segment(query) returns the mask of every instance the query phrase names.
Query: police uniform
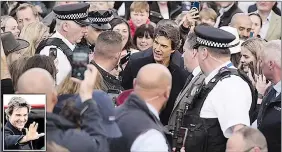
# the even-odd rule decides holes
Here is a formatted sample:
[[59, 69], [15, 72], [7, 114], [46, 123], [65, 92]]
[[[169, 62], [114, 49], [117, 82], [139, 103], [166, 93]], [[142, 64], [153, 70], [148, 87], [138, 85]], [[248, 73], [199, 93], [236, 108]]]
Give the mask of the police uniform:
[[[114, 12], [107, 10], [99, 10], [97, 11], [92, 11], [88, 13], [88, 18], [90, 22], [90, 26], [93, 28], [100, 31], [104, 31], [109, 30], [111, 29], [111, 25], [108, 23], [114, 18], [113, 13]], [[90, 42], [87, 42], [86, 38], [83, 38], [81, 42], [78, 44], [84, 46], [88, 46], [93, 52], [96, 44], [90, 44]]]
[[[57, 50], [58, 68], [58, 72], [56, 76], [56, 82], [58, 86], [67, 76], [71, 71], [71, 66], [70, 59], [72, 55], [72, 51], [73, 51], [76, 45], [77, 44], [73, 44], [57, 31], [48, 39], [53, 38], [57, 38], [62, 41], [63, 44], [66, 45], [66, 50], [59, 47], [54, 45], [45, 46], [40, 52], [41, 55], [45, 55], [49, 56], [50, 48], [56, 48]], [[86, 3], [79, 3], [77, 4], [70, 4], [66, 5], [58, 6], [53, 9], [53, 11], [55, 14], [57, 19], [64, 20], [69, 20], [73, 21], [79, 25], [82, 26], [87, 26], [89, 25], [88, 14], [88, 9], [90, 5]], [[69, 54], [65, 53], [67, 50], [71, 50], [67, 53]]]
[[[250, 120], [249, 113], [252, 102], [252, 92], [250, 86], [251, 85], [250, 81], [243, 79], [236, 68], [232, 66], [228, 68], [227, 67], [232, 62], [228, 61], [219, 66], [208, 74], [204, 80], [201, 87], [197, 89], [191, 104], [190, 103], [189, 108], [184, 114], [182, 124], [183, 127], [188, 129], [188, 134], [185, 143], [185, 150], [191, 152], [225, 152], [227, 139], [229, 138], [233, 132], [232, 127], [239, 124], [250, 126]], [[198, 26], [194, 29], [197, 36], [197, 40], [198, 46], [204, 46], [225, 49], [229, 47], [229, 43], [235, 39], [235, 36], [228, 32], [215, 28], [207, 26]]]

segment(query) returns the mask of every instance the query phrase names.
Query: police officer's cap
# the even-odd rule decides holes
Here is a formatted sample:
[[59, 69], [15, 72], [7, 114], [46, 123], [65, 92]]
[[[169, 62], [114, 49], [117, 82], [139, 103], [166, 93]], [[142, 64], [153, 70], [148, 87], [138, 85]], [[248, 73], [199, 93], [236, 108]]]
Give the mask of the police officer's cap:
[[209, 26], [203, 25], [198, 25], [200, 26], [196, 26], [194, 31], [197, 36], [197, 40], [198, 46], [204, 46], [216, 48], [223, 48], [221, 49], [227, 48], [229, 47], [229, 43], [231, 43], [236, 37], [232, 34], [223, 30]]
[[77, 3], [75, 4], [71, 4], [56, 6], [58, 7], [53, 8], [53, 11], [58, 19], [63, 20], [72, 20], [78, 24], [82, 26], [87, 26], [90, 24], [88, 18], [88, 8], [91, 6], [87, 3]]
[[98, 10], [100, 11], [95, 11], [89, 12], [88, 17], [89, 21], [91, 22], [91, 26], [96, 29], [103, 30], [109, 30], [111, 29], [111, 25], [108, 23], [114, 18], [113, 13], [113, 12], [109, 10]]

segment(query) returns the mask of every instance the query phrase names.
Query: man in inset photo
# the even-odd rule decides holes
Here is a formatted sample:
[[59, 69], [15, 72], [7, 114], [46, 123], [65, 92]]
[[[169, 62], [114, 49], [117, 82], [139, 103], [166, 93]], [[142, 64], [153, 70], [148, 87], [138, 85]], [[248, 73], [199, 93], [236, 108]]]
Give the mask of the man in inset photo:
[[24, 98], [20, 97], [14, 97], [9, 101], [7, 109], [5, 111], [7, 123], [5, 124], [4, 131], [4, 150], [33, 150], [33, 141], [36, 140], [45, 135], [44, 133], [40, 133], [40, 135], [37, 131], [38, 125], [38, 123], [34, 122], [30, 124], [28, 128], [24, 128], [28, 120], [28, 115], [31, 111], [31, 107]]

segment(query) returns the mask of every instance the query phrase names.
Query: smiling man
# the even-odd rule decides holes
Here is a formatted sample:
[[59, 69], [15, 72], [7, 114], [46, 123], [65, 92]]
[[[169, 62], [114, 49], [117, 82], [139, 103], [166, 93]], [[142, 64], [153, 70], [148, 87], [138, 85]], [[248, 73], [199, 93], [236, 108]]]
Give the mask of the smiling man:
[[17, 149], [22, 150], [31, 150], [33, 149], [33, 145], [32, 141], [44, 136], [44, 132], [43, 134], [38, 134], [37, 130], [38, 126], [38, 123], [33, 122], [29, 127], [28, 129], [24, 127], [28, 120], [28, 115], [31, 109], [31, 107], [27, 102], [26, 100], [20, 97], [13, 97], [8, 104], [8, 107], [5, 112], [6, 113], [6, 117], [7, 123], [5, 124], [4, 141], [4, 149], [15, 150]]
[[[129, 61], [123, 73], [122, 86], [126, 89], [133, 89], [133, 80], [137, 75], [139, 69], [145, 65], [152, 63], [158, 63], [163, 65], [168, 68], [172, 75], [172, 87], [170, 96], [168, 100], [167, 105], [163, 110], [160, 115], [161, 122], [165, 125], [168, 123], [168, 119], [172, 110], [176, 98], [179, 93], [183, 87], [185, 83], [186, 79], [188, 75], [188, 72], [184, 70], [184, 63], [180, 53], [178, 50], [180, 46], [180, 32], [177, 26], [170, 24], [166, 24], [168, 25], [163, 25], [156, 28], [155, 32], [154, 37], [153, 47], [145, 51], [136, 53], [131, 56]], [[150, 76], [150, 73], [147, 74]]]

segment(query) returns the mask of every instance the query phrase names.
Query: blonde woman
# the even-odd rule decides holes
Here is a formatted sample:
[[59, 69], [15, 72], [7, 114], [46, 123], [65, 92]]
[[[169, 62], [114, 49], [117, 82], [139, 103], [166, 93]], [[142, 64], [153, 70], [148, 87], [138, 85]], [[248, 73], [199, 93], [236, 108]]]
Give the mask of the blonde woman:
[[49, 28], [42, 23], [40, 22], [35, 22], [28, 24], [29, 25], [23, 27], [22, 32], [21, 30], [20, 38], [25, 40], [29, 42], [30, 44], [30, 46], [24, 50], [24, 54], [28, 56], [33, 56], [35, 53], [37, 47], [41, 41], [49, 37]]
[[[69, 95], [78, 94], [79, 92], [79, 86], [80, 88], [79, 84], [78, 84], [71, 80], [71, 74], [69, 74], [62, 83], [58, 86], [57, 85], [58, 96], [65, 95]], [[96, 89], [101, 90], [102, 86], [102, 77], [99, 72], [98, 74], [99, 76], [97, 77], [95, 85], [93, 89], [93, 90]]]

